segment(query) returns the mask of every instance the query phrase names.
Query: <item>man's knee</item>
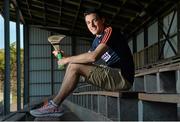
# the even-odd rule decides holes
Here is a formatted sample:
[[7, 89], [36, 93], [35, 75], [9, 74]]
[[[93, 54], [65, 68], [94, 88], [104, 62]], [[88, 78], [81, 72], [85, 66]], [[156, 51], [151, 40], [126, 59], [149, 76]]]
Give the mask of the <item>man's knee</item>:
[[80, 66], [79, 64], [73, 63], [69, 63], [67, 69], [78, 71]]
[[67, 71], [70, 72], [74, 71], [75, 72], [79, 74], [84, 76], [88, 76], [90, 71], [92, 68], [92, 66], [84, 64], [72, 63], [70, 63], [67, 68]]

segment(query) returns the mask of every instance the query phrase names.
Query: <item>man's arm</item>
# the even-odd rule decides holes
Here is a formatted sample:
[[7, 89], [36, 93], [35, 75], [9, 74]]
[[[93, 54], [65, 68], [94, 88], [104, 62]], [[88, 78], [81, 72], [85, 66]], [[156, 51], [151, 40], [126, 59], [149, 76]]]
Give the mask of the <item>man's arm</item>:
[[71, 63], [92, 63], [96, 61], [107, 51], [108, 47], [107, 45], [102, 43], [103, 44], [99, 44], [97, 48], [93, 51], [81, 54], [76, 56], [71, 56], [66, 58], [62, 58], [64, 59], [58, 61], [58, 64], [62, 64], [60, 65]]

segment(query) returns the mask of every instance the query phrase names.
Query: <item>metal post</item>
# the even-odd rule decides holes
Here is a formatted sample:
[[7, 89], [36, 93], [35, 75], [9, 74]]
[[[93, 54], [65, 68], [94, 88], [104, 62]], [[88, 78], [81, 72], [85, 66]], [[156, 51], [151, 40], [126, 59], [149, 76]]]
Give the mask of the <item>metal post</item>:
[[16, 48], [17, 54], [16, 53], [17, 65], [16, 63], [17, 67], [17, 110], [21, 110], [21, 64], [20, 59], [21, 61], [21, 57], [20, 54], [21, 56], [20, 43], [20, 18], [18, 8], [16, 8], [16, 40], [17, 44]]
[[[51, 60], [51, 95], [54, 95], [55, 91], [54, 90], [54, 84], [55, 86], [54, 79], [54, 57], [51, 53], [51, 58], [50, 56]], [[50, 45], [51, 47], [51, 52], [53, 52], [53, 48], [54, 49], [52, 45]], [[50, 34], [53, 35], [53, 33]]]
[[135, 34], [133, 37], [133, 54], [136, 53], [137, 53], [137, 40]]
[[137, 55], [136, 57], [137, 53], [137, 40], [135, 35], [133, 35], [133, 52], [134, 58], [135, 68], [138, 68], [138, 66], [137, 63], [138, 65], [137, 60]]
[[4, 87], [4, 113], [6, 116], [9, 112], [10, 114], [10, 44], [9, 46], [10, 42], [9, 29], [9, 0], [4, 0], [4, 32], [5, 36], [4, 34], [5, 40], [5, 72]]
[[72, 46], [72, 55], [75, 55], [76, 53], [76, 39], [73, 35], [71, 38]]
[[180, 28], [180, 1], [177, 5], [177, 32], [178, 44], [177, 43], [178, 47], [178, 53], [177, 51], [179, 57], [180, 54], [180, 41], [179, 43], [180, 37], [180, 30], [179, 32]]
[[24, 40], [23, 38], [24, 44], [23, 42], [24, 46], [24, 92], [23, 99], [24, 97], [23, 103], [24, 105], [28, 104], [29, 100], [28, 98], [29, 96], [29, 84], [28, 80], [29, 82], [28, 71], [29, 68], [28, 65], [29, 67], [28, 62], [28, 41], [29, 43], [28, 36], [28, 29], [27, 25], [24, 25]]
[[[148, 30], [147, 29], [149, 28], [145, 27], [144, 30], [144, 47], [148, 47], [148, 40], [149, 42], [148, 37]], [[144, 64], [147, 65], [148, 63], [148, 52], [147, 48], [143, 51], [145, 51], [144, 54]]]

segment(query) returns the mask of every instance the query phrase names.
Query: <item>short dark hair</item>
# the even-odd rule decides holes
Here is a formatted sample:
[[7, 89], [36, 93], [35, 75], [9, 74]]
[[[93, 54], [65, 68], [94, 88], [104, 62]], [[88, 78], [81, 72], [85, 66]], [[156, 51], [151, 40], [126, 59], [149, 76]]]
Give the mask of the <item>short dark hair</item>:
[[85, 10], [84, 13], [84, 18], [87, 14], [88, 15], [92, 13], [94, 13], [100, 18], [104, 17], [103, 16], [98, 9], [94, 8], [89, 8]]

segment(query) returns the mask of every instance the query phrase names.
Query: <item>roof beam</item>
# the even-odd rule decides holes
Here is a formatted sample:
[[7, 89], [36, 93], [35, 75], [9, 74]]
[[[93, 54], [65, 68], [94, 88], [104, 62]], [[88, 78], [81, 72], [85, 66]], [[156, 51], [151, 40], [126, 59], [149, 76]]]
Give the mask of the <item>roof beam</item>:
[[47, 24], [47, 15], [46, 12], [47, 14], [47, 9], [46, 0], [43, 0], [44, 12], [44, 22], [46, 26]]
[[59, 14], [58, 21], [58, 25], [62, 24], [61, 23], [62, 12], [62, 8], [63, 0], [60, 0], [59, 3], [59, 7], [60, 5], [59, 10]]
[[114, 14], [113, 15], [111, 20], [110, 23], [111, 24], [115, 18], [120, 12], [124, 4], [125, 5], [127, 1], [128, 0], [123, 0], [123, 1], [122, 5], [118, 8], [117, 7], [117, 12]]
[[[156, 0], [151, 0], [149, 4], [143, 5], [139, 0], [135, 0], [135, 1], [139, 6], [142, 10], [142, 13], [148, 6], [149, 5], [154, 1]], [[124, 30], [132, 23], [138, 18], [136, 16], [134, 19], [133, 17], [130, 21], [132, 22], [130, 24], [126, 24], [123, 29]], [[139, 28], [139, 26], [135, 27], [138, 28]], [[141, 14], [140, 12], [139, 15]]]
[[73, 33], [75, 27], [77, 22], [78, 18], [80, 11], [79, 13], [81, 6], [81, 0], [79, 0], [78, 10], [77, 10], [74, 22], [72, 26], [71, 33]]
[[[75, 2], [77, 1], [71, 0], [65, 0], [63, 1], [69, 4], [76, 5], [74, 6], [79, 6], [79, 3]], [[80, 0], [80, 1], [81, 1], [82, 0]]]
[[30, 8], [31, 6], [31, 1], [30, 0], [26, 0], [27, 6], [28, 11], [30, 19], [32, 20], [32, 16]]
[[[160, 7], [157, 11], [151, 12], [153, 11], [149, 12], [150, 11], [146, 10], [148, 8], [145, 8], [146, 13], [149, 15], [148, 18], [147, 18], [141, 23], [132, 30], [129, 36], [129, 37], [140, 28], [142, 28], [143, 25], [149, 21], [153, 19], [156, 19], [158, 16], [161, 11], [162, 13], [162, 9], [163, 11], [167, 6], [168, 8], [169, 2], [165, 2], [165, 4]], [[151, 3], [154, 2], [156, 2], [156, 0], [152, 0]], [[170, 10], [172, 10], [173, 6], [172, 7], [171, 9], [169, 7], [169, 11]], [[175, 7], [176, 5], [177, 4], [174, 5]], [[127, 27], [123, 28], [126, 29], [126, 28]], [[133, 21], [135, 21], [134, 19]]]
[[100, 10], [102, 7], [103, 0], [100, 0], [99, 4], [98, 2], [99, 6], [98, 9]]
[[20, 19], [23, 24], [25, 24], [25, 21], [21, 11], [21, 9], [20, 9], [18, 4], [20, 4], [16, 1], [18, 0], [11, 0], [16, 9], [16, 11], [20, 12], [19, 13]]

